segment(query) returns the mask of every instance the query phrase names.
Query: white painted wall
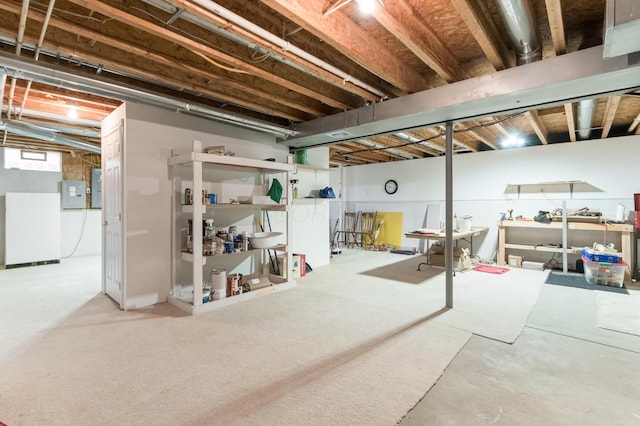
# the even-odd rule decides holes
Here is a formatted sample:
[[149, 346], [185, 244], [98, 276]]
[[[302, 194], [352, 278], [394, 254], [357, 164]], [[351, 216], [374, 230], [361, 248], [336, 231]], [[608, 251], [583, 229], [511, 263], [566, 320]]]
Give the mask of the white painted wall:
[[298, 179], [299, 199], [294, 200], [291, 212], [292, 220], [293, 253], [302, 253], [306, 255], [306, 262], [313, 268], [330, 263], [329, 199], [304, 199], [303, 197], [311, 195], [318, 196], [318, 191], [329, 185], [329, 172], [321, 169], [328, 169], [329, 147], [319, 147], [307, 150], [308, 165], [318, 169], [309, 169], [299, 168], [298, 173], [293, 175], [291, 179]]
[[64, 258], [72, 256], [76, 256], [97, 255], [101, 254], [101, 243], [102, 237], [101, 232], [102, 212], [98, 209], [76, 209], [72, 210], [62, 210], [61, 215], [61, 256]]
[[[473, 224], [490, 227], [488, 235], [473, 250], [483, 258], [495, 258], [497, 242], [497, 222], [500, 213], [512, 207], [514, 216], [520, 215], [532, 217], [540, 210], [551, 211], [562, 206], [562, 199], [567, 199], [567, 207], [600, 209], [607, 217], [614, 219], [618, 203], [622, 203], [628, 212], [634, 209], [633, 194], [640, 192], [640, 170], [638, 163], [640, 156], [640, 135], [608, 139], [485, 152], [455, 156], [453, 164], [454, 184], [454, 213], [473, 215]], [[444, 204], [445, 182], [445, 157], [438, 157], [399, 162], [345, 167], [343, 192], [345, 196], [344, 206], [350, 210], [403, 211], [404, 232], [422, 227], [426, 206], [430, 204]], [[602, 190], [602, 192], [574, 193], [573, 198], [567, 193], [529, 194], [513, 195], [504, 193], [507, 184], [559, 181], [583, 180]], [[393, 195], [386, 194], [383, 189], [384, 181], [395, 178], [399, 185], [399, 191]], [[339, 170], [332, 171], [331, 182], [336, 186], [340, 184]], [[403, 238], [403, 246], [410, 247], [416, 246], [416, 240]], [[338, 216], [335, 208], [332, 212], [332, 224]]]
[[[280, 162], [286, 162], [289, 148], [277, 143], [274, 136], [139, 104], [126, 103], [126, 118], [125, 133], [125, 180], [126, 230], [126, 270], [127, 308], [132, 309], [166, 301], [171, 287], [171, 264], [172, 260], [171, 239], [171, 184], [167, 162], [172, 149], [190, 148], [193, 140], [201, 140], [204, 147], [223, 145], [238, 156], [257, 159], [274, 158]], [[315, 251], [328, 253], [328, 237], [319, 240], [314, 235], [310, 239], [294, 240], [293, 251], [309, 254], [311, 258], [316, 258]], [[328, 215], [317, 215], [315, 211], [308, 212], [312, 216], [295, 213], [299, 219], [294, 226], [294, 233], [317, 231], [319, 217], [328, 219]], [[315, 249], [316, 239], [319, 245], [326, 241], [326, 248]], [[279, 225], [277, 217], [273, 217], [275, 231]], [[328, 162], [328, 149], [325, 153]], [[312, 240], [314, 244], [307, 245]]]

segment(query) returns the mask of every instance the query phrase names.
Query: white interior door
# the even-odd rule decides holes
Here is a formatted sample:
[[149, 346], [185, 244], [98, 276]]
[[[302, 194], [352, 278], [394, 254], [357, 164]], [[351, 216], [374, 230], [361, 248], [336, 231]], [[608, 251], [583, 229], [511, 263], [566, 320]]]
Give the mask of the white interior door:
[[103, 292], [112, 298], [119, 304], [121, 309], [125, 309], [124, 303], [123, 262], [124, 257], [123, 248], [123, 215], [122, 146], [124, 125], [122, 120], [118, 126], [106, 134], [102, 141], [103, 183], [102, 193], [103, 199]]

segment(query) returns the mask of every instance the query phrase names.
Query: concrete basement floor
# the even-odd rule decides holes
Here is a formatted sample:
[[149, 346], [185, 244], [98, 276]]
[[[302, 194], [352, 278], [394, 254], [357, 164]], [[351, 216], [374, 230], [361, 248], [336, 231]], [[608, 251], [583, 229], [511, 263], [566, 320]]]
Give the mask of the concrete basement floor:
[[596, 291], [544, 284], [537, 302], [521, 335], [512, 345], [474, 335], [453, 360], [439, 380], [399, 424], [403, 426], [416, 425], [619, 425], [640, 425], [640, 336], [612, 331], [597, 327]]
[[[523, 331], [512, 345], [474, 335], [452, 361], [434, 386], [424, 390], [425, 396], [398, 424], [403, 425], [603, 425], [640, 425], [640, 329], [634, 334], [613, 331], [598, 327], [598, 291], [544, 284]], [[62, 261], [67, 272], [52, 273], [53, 268], [41, 267], [0, 271], [0, 361], [18, 347], [59, 322], [96, 296], [100, 290], [100, 257], [88, 257]], [[640, 302], [637, 307], [634, 312], [640, 312]]]

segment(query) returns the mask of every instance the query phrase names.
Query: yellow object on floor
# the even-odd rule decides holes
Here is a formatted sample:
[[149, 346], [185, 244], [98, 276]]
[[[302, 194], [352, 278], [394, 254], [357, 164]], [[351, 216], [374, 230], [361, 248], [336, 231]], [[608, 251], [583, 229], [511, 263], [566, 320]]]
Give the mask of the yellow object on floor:
[[376, 242], [377, 245], [386, 244], [396, 247], [400, 247], [402, 243], [403, 221], [403, 216], [402, 212], [377, 212], [377, 220], [384, 220]]

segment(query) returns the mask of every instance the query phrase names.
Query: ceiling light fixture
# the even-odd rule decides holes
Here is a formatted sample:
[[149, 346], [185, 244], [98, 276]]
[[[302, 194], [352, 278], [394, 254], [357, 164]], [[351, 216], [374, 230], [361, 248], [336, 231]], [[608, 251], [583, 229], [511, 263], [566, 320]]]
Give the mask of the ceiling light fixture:
[[360, 6], [361, 11], [364, 13], [369, 14], [373, 12], [375, 8], [376, 0], [358, 0], [358, 2]]
[[[376, 2], [380, 4], [380, 6], [384, 6], [381, 0], [356, 0], [359, 5], [362, 12], [368, 14], [373, 12], [376, 6]], [[323, 13], [322, 17], [328, 16], [341, 8], [352, 2], [354, 0], [339, 0], [329, 8]]]
[[519, 147], [523, 146], [525, 142], [524, 141], [521, 137], [517, 135], [511, 134], [500, 144], [504, 147]]
[[70, 107], [67, 113], [67, 116], [72, 119], [77, 119], [78, 117], [78, 113], [76, 107], [72, 106], [73, 107]]

